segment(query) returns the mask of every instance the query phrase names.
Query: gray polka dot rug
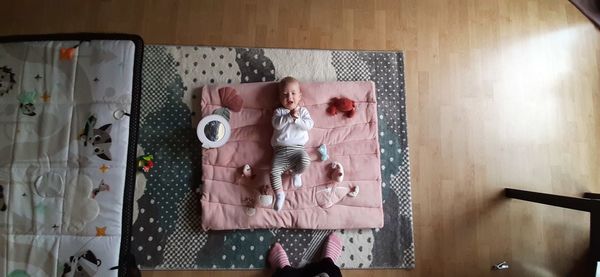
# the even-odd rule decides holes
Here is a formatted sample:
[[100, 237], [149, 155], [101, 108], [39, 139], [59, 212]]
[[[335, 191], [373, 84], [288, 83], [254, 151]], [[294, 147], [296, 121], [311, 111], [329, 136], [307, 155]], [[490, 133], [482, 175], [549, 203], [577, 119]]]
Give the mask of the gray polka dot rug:
[[303, 80], [320, 81], [353, 81], [370, 80], [375, 82], [377, 92], [381, 156], [382, 188], [385, 226], [379, 229], [335, 230], [345, 244], [339, 263], [342, 268], [414, 268], [414, 254], [413, 225], [407, 133], [403, 53], [399, 52], [343, 51], [251, 48], [161, 46], [149, 45], [144, 48], [140, 128], [138, 153], [153, 154], [155, 165], [149, 172], [138, 175], [137, 179], [132, 229], [131, 250], [142, 269], [172, 270], [193, 269], [245, 269], [266, 267], [266, 257], [271, 244], [277, 241], [284, 246], [292, 264], [298, 266], [320, 258], [322, 243], [331, 230], [267, 229], [216, 231], [202, 231], [198, 190], [201, 185], [201, 146], [196, 136], [195, 126], [200, 121], [198, 108], [191, 105], [199, 95], [199, 88], [205, 85], [273, 81], [289, 75]]

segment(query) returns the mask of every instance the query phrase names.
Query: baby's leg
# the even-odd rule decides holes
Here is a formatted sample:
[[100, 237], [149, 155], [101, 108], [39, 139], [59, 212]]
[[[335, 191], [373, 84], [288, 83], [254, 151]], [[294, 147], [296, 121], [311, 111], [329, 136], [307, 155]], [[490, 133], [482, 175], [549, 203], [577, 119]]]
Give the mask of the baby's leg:
[[308, 154], [304, 148], [299, 148], [301, 149], [295, 149], [294, 153], [291, 158], [291, 168], [295, 174], [301, 174], [307, 169], [311, 162], [309, 157]]
[[276, 147], [274, 150], [274, 156], [273, 158], [271, 172], [270, 176], [272, 189], [277, 192], [282, 190], [282, 174], [290, 168], [290, 159], [286, 147]]
[[285, 199], [285, 193], [282, 189], [282, 182], [281, 177], [284, 172], [289, 169], [290, 165], [290, 156], [289, 158], [290, 151], [288, 151], [286, 147], [274, 147], [274, 154], [270, 178], [271, 176], [271, 184], [272, 188], [276, 193], [276, 198], [274, 207], [277, 212], [282, 209]]
[[294, 149], [294, 153], [291, 157], [291, 168], [294, 174], [292, 177], [292, 183], [294, 187], [298, 189], [298, 188], [302, 187], [302, 183], [301, 174], [307, 169], [310, 164], [310, 159], [307, 153], [303, 147], [298, 147], [300, 148]]

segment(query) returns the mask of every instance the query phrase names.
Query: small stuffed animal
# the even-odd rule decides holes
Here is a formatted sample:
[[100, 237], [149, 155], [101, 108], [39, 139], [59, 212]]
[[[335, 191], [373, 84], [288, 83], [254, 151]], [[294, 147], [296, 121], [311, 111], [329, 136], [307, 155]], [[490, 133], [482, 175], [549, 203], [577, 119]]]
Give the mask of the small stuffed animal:
[[318, 148], [317, 151], [319, 152], [321, 161], [326, 161], [329, 157], [327, 151], [326, 145], [325, 144], [321, 144]]
[[328, 105], [327, 112], [328, 114], [333, 116], [337, 114], [339, 112], [344, 113], [346, 117], [353, 117], [356, 111], [356, 105], [355, 101], [352, 100], [345, 97], [339, 97], [341, 98], [336, 97], [331, 99]]
[[332, 180], [339, 183], [343, 182], [344, 176], [344, 169], [342, 165], [338, 162], [333, 162], [331, 165], [331, 170], [332, 168], [331, 176], [330, 174]]
[[249, 178], [254, 178], [256, 174], [253, 174], [253, 172], [251, 166], [249, 164], [245, 164], [242, 168], [242, 177]]
[[219, 95], [223, 106], [229, 109], [234, 112], [238, 112], [242, 109], [244, 101], [243, 100], [238, 94], [236, 90], [230, 87], [223, 87], [218, 90]]

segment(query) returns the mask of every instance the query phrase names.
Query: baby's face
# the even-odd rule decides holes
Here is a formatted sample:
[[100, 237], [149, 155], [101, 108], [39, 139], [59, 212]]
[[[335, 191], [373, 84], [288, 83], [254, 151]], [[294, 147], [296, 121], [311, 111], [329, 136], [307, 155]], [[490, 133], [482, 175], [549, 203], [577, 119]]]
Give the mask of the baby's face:
[[298, 82], [291, 82], [286, 85], [280, 93], [279, 96], [280, 101], [283, 107], [287, 109], [292, 110], [296, 109], [298, 106], [302, 96]]

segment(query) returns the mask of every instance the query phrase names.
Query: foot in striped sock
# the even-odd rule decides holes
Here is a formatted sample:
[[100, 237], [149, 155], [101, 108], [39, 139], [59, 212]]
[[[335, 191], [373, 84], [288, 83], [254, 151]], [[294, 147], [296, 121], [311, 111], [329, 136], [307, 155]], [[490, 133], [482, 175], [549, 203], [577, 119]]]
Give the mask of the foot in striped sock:
[[290, 265], [288, 257], [285, 251], [282, 246], [278, 243], [275, 243], [272, 247], [269, 253], [268, 260], [271, 266], [275, 268], [283, 268]]
[[338, 260], [341, 255], [342, 251], [342, 241], [335, 233], [331, 233], [328, 237], [325, 243], [324, 256], [324, 258], [330, 258], [334, 263]]

